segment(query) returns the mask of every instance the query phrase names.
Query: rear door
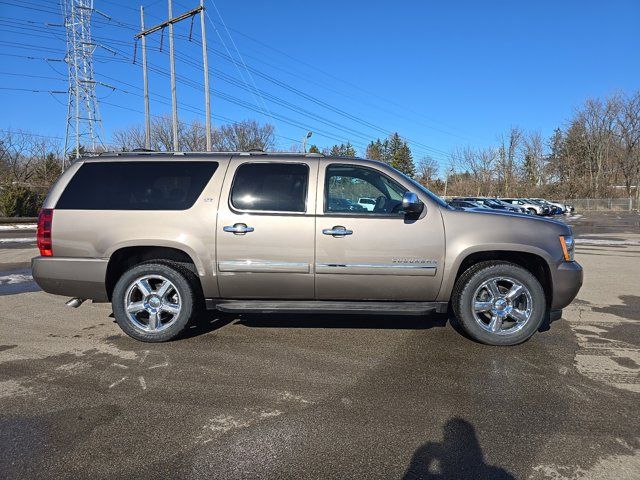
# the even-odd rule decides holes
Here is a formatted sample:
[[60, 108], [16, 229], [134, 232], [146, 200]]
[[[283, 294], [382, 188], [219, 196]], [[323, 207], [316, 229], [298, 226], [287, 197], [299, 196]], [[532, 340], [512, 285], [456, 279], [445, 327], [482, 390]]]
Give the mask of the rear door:
[[[370, 163], [329, 160], [323, 160], [318, 176], [318, 219], [315, 232], [316, 244], [316, 299], [432, 301], [436, 298], [442, 278], [444, 257], [444, 229], [439, 208], [429, 201], [419, 218], [407, 217], [401, 211], [402, 195], [407, 191], [416, 191], [415, 187], [403, 183], [390, 172], [379, 170]], [[369, 210], [357, 202], [361, 198], [372, 198], [376, 200], [373, 209]], [[422, 192], [416, 192], [424, 203], [428, 201]]]
[[271, 158], [267, 161], [245, 156], [233, 157], [230, 162], [220, 200], [216, 232], [217, 264], [218, 282], [222, 298], [314, 299], [314, 279], [313, 270], [317, 163], [303, 159]]

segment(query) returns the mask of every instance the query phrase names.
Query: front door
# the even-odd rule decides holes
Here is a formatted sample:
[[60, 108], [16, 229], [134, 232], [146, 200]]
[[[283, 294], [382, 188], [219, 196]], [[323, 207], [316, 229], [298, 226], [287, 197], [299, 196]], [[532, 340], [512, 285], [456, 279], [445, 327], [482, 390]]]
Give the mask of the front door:
[[368, 163], [338, 163], [333, 160], [325, 160], [321, 165], [318, 182], [319, 193], [317, 202], [318, 218], [316, 225], [316, 299], [434, 301], [441, 285], [444, 257], [444, 231], [441, 215], [437, 206], [423, 197], [424, 193], [415, 191], [425, 204], [425, 210], [416, 218], [409, 218], [402, 213], [402, 197], [405, 192], [417, 188], [390, 170], [385, 172]]
[[317, 163], [307, 162], [300, 159], [291, 160], [270, 158], [269, 162], [256, 160], [250, 157], [236, 157], [230, 162], [221, 196], [216, 232], [217, 242], [217, 272], [221, 298], [314, 299], [314, 281], [313, 270]]

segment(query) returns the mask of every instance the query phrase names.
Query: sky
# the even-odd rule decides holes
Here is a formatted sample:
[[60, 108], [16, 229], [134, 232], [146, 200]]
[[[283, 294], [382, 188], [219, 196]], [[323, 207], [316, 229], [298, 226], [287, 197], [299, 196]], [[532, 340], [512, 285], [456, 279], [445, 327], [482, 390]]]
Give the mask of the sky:
[[[367, 142], [396, 131], [408, 140], [416, 160], [428, 154], [445, 166], [449, 152], [460, 146], [486, 147], [495, 144], [499, 135], [514, 126], [548, 135], [564, 123], [587, 98], [640, 90], [640, 0], [578, 1], [343, 1], [325, 0], [321, 2], [206, 0], [206, 23], [211, 75], [213, 125], [253, 118], [276, 127], [276, 148], [285, 149], [299, 143], [308, 130], [315, 132], [308, 143], [326, 147], [349, 140], [362, 156]], [[20, 129], [52, 137], [65, 137], [67, 101], [66, 90], [65, 40], [60, 9], [54, 0], [0, 0], [0, 120], [0, 130]], [[111, 19], [94, 12], [92, 30], [98, 48], [95, 53], [95, 80], [111, 86], [96, 87], [106, 144], [114, 131], [143, 123], [142, 74], [139, 44], [134, 64], [134, 35], [139, 28], [139, 5], [145, 5], [146, 27], [167, 19], [167, 1], [94, 0], [94, 8]], [[199, 18], [195, 19], [190, 42], [190, 20], [176, 25], [177, 99], [180, 120], [205, 120]], [[170, 115], [168, 32], [162, 38], [159, 32], [149, 37], [151, 112], [155, 115]], [[198, 6], [197, 0], [173, 0], [174, 15]]]

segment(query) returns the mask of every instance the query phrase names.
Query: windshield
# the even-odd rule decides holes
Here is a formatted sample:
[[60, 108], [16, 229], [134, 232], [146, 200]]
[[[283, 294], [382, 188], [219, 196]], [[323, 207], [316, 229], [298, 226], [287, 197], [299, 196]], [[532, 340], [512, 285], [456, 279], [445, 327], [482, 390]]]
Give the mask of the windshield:
[[399, 174], [419, 190], [441, 206], [444, 207], [449, 207], [448, 203], [425, 187], [414, 179], [408, 176], [403, 173], [398, 171]]

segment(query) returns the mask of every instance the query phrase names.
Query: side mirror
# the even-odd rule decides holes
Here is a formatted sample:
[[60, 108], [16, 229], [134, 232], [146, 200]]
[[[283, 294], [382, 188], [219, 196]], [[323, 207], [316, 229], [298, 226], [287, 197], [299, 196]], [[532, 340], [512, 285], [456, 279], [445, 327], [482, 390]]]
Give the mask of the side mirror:
[[418, 214], [422, 212], [424, 208], [424, 204], [419, 199], [416, 193], [408, 191], [404, 193], [402, 201], [402, 208], [405, 213], [412, 214]]

